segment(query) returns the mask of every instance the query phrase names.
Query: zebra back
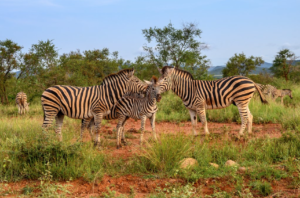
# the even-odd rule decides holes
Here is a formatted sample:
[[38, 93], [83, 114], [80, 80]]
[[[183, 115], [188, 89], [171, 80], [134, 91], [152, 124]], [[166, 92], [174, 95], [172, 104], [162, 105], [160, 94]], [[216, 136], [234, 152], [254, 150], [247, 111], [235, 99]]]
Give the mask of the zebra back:
[[57, 85], [49, 88], [44, 91], [41, 98], [44, 111], [45, 115], [44, 125], [50, 124], [47, 122], [52, 122], [53, 117], [55, 117], [59, 111], [60, 112], [68, 117], [80, 119], [92, 117], [94, 112], [99, 113], [109, 111], [117, 102], [121, 98], [125, 92], [127, 87], [127, 83], [133, 75], [134, 71], [133, 69], [120, 70], [117, 74], [108, 75], [110, 76], [105, 77], [104, 82], [100, 85], [89, 87], [81, 87], [69, 86]]

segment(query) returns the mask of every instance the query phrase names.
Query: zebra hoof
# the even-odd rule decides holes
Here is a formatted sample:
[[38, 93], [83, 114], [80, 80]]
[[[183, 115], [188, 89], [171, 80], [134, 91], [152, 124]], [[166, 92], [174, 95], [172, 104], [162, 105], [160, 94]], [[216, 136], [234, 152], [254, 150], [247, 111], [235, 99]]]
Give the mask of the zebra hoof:
[[116, 145], [118, 146], [115, 148], [119, 149], [123, 146], [119, 145]]

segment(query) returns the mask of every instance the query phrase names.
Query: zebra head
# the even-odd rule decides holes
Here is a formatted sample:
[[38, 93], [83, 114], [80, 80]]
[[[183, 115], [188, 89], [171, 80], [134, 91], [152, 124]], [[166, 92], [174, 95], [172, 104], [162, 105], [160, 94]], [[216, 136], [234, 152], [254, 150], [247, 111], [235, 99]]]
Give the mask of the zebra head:
[[160, 89], [161, 93], [162, 93], [171, 89], [172, 89], [173, 86], [172, 75], [175, 70], [173, 67], [168, 66], [164, 66], [162, 69], [158, 69], [161, 75], [159, 79], [158, 78], [158, 82], [160, 85]]
[[159, 82], [158, 84], [158, 80], [154, 75], [151, 80], [151, 82], [147, 81], [145, 81], [148, 85], [146, 93], [146, 96], [144, 96], [150, 100], [154, 99], [155, 98], [158, 103], [161, 99], [161, 90]]
[[293, 99], [292, 94], [292, 90], [288, 89], [284, 89], [282, 91], [286, 94], [284, 95], [288, 95], [291, 99]]
[[145, 83], [137, 77], [136, 76], [132, 76], [127, 84], [126, 94], [138, 93], [139, 94], [144, 94], [146, 93], [147, 85], [146, 83]]

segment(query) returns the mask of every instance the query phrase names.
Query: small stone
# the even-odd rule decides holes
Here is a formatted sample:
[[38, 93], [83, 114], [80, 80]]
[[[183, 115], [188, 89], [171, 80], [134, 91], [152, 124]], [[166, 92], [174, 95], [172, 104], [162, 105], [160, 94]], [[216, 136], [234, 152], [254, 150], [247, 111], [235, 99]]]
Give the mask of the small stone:
[[197, 160], [196, 160], [192, 158], [186, 158], [180, 161], [180, 168], [185, 169], [197, 166], [198, 164]]
[[211, 163], [209, 164], [217, 169], [219, 168], [219, 165], [215, 163]]
[[239, 166], [237, 163], [231, 160], [227, 160], [229, 161], [226, 161], [225, 166]]
[[238, 171], [239, 170], [241, 172], [246, 172], [247, 168], [245, 167], [239, 167]]

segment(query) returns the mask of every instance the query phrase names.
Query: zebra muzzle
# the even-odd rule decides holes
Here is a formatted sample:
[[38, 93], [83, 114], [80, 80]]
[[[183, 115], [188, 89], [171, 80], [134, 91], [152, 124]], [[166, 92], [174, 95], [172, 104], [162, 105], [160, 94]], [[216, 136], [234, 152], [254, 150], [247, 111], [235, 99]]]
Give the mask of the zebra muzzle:
[[156, 98], [156, 99], [158, 103], [161, 99], [161, 95], [159, 93]]

